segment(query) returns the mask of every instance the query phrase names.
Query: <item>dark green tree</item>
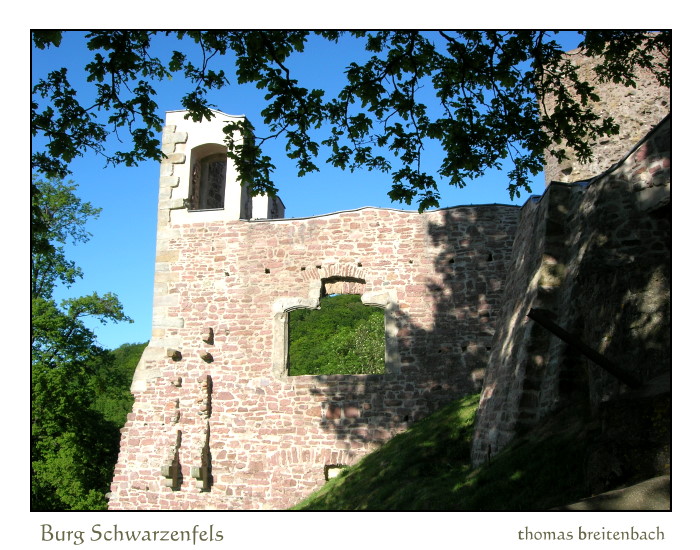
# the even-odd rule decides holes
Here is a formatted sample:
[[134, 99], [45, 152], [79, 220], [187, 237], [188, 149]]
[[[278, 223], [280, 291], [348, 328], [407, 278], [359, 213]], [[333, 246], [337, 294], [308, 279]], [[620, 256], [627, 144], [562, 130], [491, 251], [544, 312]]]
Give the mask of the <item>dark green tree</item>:
[[118, 430], [125, 425], [127, 415], [131, 410], [134, 399], [130, 389], [135, 369], [145, 348], [148, 343], [126, 343], [113, 350], [109, 351], [104, 361], [98, 363], [94, 374], [91, 379], [95, 389], [95, 397], [92, 403], [92, 408], [100, 413], [105, 419], [113, 424]]
[[[392, 200], [410, 203], [416, 199], [420, 210], [439, 205], [439, 181], [460, 187], [510, 158], [510, 196], [529, 190], [531, 178], [542, 170], [545, 150], [562, 159], [564, 139], [581, 161], [590, 157], [590, 142], [618, 131], [614, 120], [597, 116], [591, 107], [598, 99], [592, 84], [579, 80], [568, 55], [558, 42], [556, 31], [349, 31], [189, 31], [185, 32], [103, 31], [86, 33], [86, 46], [95, 56], [86, 68], [89, 82], [94, 84], [94, 98], [82, 105], [62, 66], [36, 81], [32, 106], [32, 132], [46, 143], [32, 154], [35, 169], [50, 176], [66, 176], [71, 159], [90, 151], [104, 155], [108, 163], [132, 165], [146, 159], [159, 159], [160, 119], [156, 102], [156, 83], [180, 73], [192, 84], [181, 102], [195, 120], [210, 117], [209, 91], [237, 84], [254, 83], [265, 95], [267, 105], [260, 114], [265, 130], [257, 133], [249, 121], [227, 127], [228, 136], [237, 129], [246, 137], [242, 145], [227, 141], [242, 178], [254, 193], [275, 194], [272, 160], [263, 153], [264, 142], [273, 138], [285, 139], [289, 157], [295, 159], [300, 175], [315, 171], [323, 148], [326, 161], [342, 169], [369, 168], [391, 173], [393, 182], [388, 194]], [[671, 32], [609, 31], [580, 31], [581, 52], [601, 59], [596, 71], [602, 79], [633, 87], [636, 67], [650, 68], [662, 84], [669, 86]], [[312, 36], [332, 43], [348, 38], [363, 41], [369, 59], [348, 64], [345, 84], [332, 98], [323, 89], [306, 87], [292, 72], [293, 61], [303, 54]], [[437, 173], [430, 173], [421, 161], [428, 142], [440, 145], [444, 157]], [[62, 32], [35, 31], [32, 38], [36, 49], [61, 48]], [[104, 144], [108, 134], [125, 130], [132, 138], [130, 149], [109, 152]], [[154, 52], [154, 42], [164, 35], [176, 39], [170, 59], [161, 59]], [[556, 97], [556, 107], [549, 112], [541, 112], [539, 98]], [[197, 52], [189, 57], [174, 47], [193, 42]], [[210, 68], [221, 57], [226, 70]]]
[[43, 230], [32, 242], [31, 267], [31, 298], [32, 302], [31, 353], [31, 505], [33, 510], [85, 510], [104, 509], [106, 505], [105, 494], [108, 490], [119, 442], [119, 429], [94, 409], [95, 386], [92, 380], [98, 365], [106, 360], [107, 352], [96, 344], [95, 335], [83, 322], [87, 317], [98, 318], [102, 323], [128, 320], [116, 296], [94, 294], [63, 300], [59, 305], [53, 297], [57, 285], [70, 285], [82, 274], [79, 268], [66, 257], [64, 247], [68, 242], [79, 243], [89, 239], [84, 223], [100, 212], [88, 203], [83, 203], [74, 195], [75, 187], [58, 180], [35, 180], [33, 184], [37, 192], [32, 195], [32, 210]]

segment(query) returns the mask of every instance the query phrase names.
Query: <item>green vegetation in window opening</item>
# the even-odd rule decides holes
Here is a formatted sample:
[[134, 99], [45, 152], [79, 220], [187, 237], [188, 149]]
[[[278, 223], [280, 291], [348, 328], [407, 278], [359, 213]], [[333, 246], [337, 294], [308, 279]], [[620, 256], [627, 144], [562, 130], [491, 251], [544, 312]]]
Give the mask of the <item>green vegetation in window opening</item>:
[[289, 312], [289, 375], [366, 374], [382, 374], [385, 370], [384, 362], [385, 344], [383, 310], [362, 304], [359, 295], [334, 295], [321, 298], [319, 310], [300, 309]]

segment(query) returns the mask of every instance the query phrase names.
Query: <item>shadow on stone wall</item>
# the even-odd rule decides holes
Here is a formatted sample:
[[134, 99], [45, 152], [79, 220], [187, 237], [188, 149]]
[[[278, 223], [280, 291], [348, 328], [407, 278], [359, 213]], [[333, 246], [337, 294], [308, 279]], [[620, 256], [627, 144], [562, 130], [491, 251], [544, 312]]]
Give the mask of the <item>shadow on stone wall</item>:
[[[401, 363], [400, 373], [394, 374], [350, 376], [341, 375], [317, 377], [318, 383], [310, 392], [322, 400], [323, 416], [321, 426], [347, 445], [349, 451], [366, 445], [373, 446], [383, 443], [415, 422], [463, 395], [480, 392], [493, 338], [495, 321], [500, 313], [500, 302], [518, 210], [515, 206], [505, 217], [502, 206], [496, 208], [446, 209], [441, 223], [428, 223], [426, 230], [427, 247], [433, 251], [435, 275], [425, 281], [425, 300], [431, 300], [432, 319], [415, 319], [401, 309], [396, 313], [398, 346]], [[475, 338], [467, 339], [466, 334], [476, 334]]]
[[[582, 210], [595, 212], [580, 220], [577, 208], [561, 209], [561, 200], [570, 205], [581, 200], [581, 191], [570, 187], [575, 196], [566, 198], [560, 193], [556, 202], [545, 206], [559, 215], [548, 219], [539, 238], [540, 255], [534, 258], [526, 243], [510, 257], [500, 251], [504, 240], [513, 243], [513, 233], [499, 228], [497, 219], [480, 219], [469, 211], [446, 211], [442, 224], [430, 223], [426, 235], [435, 251], [434, 277], [426, 282], [426, 298], [433, 302], [431, 323], [419, 321], [399, 310], [397, 319], [401, 374], [321, 377], [312, 392], [322, 400], [322, 428], [344, 443], [351, 457], [360, 447], [380, 445], [415, 422], [464, 394], [480, 392], [492, 348], [497, 347], [500, 357], [521, 356], [514, 364], [526, 365], [520, 393], [505, 392], [515, 397], [500, 410], [510, 412], [516, 420], [516, 430], [526, 430], [557, 409], [587, 404], [600, 423], [601, 436], [583, 459], [592, 493], [608, 489], [624, 479], [649, 477], [668, 470], [670, 400], [664, 409], [665, 398], [614, 400], [628, 388], [526, 316], [531, 306], [549, 306], [556, 321], [618, 365], [647, 381], [670, 370], [670, 303], [669, 288], [670, 218], [665, 208], [651, 213], [632, 210], [623, 190], [589, 195], [590, 204]], [[520, 269], [526, 278], [526, 291], [519, 293], [516, 285], [504, 296], [505, 274]], [[474, 341], [465, 342], [460, 338], [463, 331], [478, 335]], [[514, 377], [496, 380], [495, 385], [518, 384]], [[509, 340], [515, 326], [526, 328], [522, 335]], [[568, 230], [587, 225], [585, 233]], [[502, 328], [497, 334], [495, 327], [497, 318]], [[542, 263], [541, 249], [547, 254]]]
[[[538, 424], [544, 417], [567, 407], [584, 404], [601, 431], [599, 445], [586, 456], [590, 487], [598, 491], [630, 477], [666, 473], [670, 465], [670, 385], [657, 379], [670, 377], [670, 253], [670, 118], [652, 131], [626, 158], [587, 185], [553, 183], [539, 202], [525, 209], [515, 244], [514, 257], [505, 290], [504, 309], [483, 392], [472, 455], [474, 463], [482, 463], [490, 453], [496, 454], [516, 436]], [[542, 327], [525, 317], [530, 307], [547, 311], [552, 321], [646, 385], [635, 393], [626, 385]]]

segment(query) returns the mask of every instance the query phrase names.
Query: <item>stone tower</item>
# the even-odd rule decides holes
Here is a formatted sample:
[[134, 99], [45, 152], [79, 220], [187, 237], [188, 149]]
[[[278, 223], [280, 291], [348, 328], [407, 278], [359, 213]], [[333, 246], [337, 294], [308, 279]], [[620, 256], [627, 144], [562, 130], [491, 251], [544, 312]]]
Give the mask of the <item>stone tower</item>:
[[[567, 183], [590, 180], [609, 169], [615, 163], [619, 161], [658, 124], [670, 113], [670, 89], [661, 85], [651, 70], [638, 67], [635, 72], [635, 87], [628, 87], [610, 81], [602, 82], [595, 72], [595, 66], [600, 63], [600, 58], [584, 56], [578, 49], [567, 53], [569, 61], [575, 66], [580, 80], [593, 84], [601, 100], [591, 104], [594, 113], [601, 117], [612, 117], [619, 128], [619, 134], [608, 137], [602, 137], [591, 145], [592, 156], [590, 162], [582, 163], [576, 159], [572, 149], [566, 148], [568, 158], [560, 163], [549, 153], [545, 153], [545, 184], [555, 181]], [[554, 97], [547, 97], [544, 102], [545, 108], [551, 111], [555, 105]], [[657, 53], [656, 61], [661, 64], [663, 61]]]
[[[662, 86], [650, 70], [637, 68], [634, 88], [599, 80], [594, 69], [601, 59], [586, 57], [576, 50], [567, 53], [581, 80], [593, 83], [601, 101], [593, 104], [594, 113], [615, 119], [621, 133], [591, 144], [592, 162], [582, 164], [568, 148], [569, 159], [559, 163], [551, 156], [546, 157], [545, 176], [546, 192], [540, 197], [532, 197], [523, 205], [512, 252], [513, 266], [503, 287], [501, 322], [497, 328], [479, 408], [472, 450], [472, 464], [481, 464], [502, 450], [517, 436], [541, 422], [554, 411], [584, 403], [591, 411], [614, 420], [606, 421], [606, 429], [646, 443], [649, 449], [661, 449], [658, 456], [651, 457], [632, 440], [617, 448], [626, 450], [626, 458], [612, 453], [587, 456], [588, 463], [603, 462], [612, 470], [629, 460], [636, 461], [638, 470], [654, 471], [653, 463], [663, 463], [669, 447], [662, 436], [655, 442], [647, 421], [653, 416], [663, 426], [666, 403], [670, 398], [670, 373], [671, 135], [670, 90]], [[643, 385], [644, 391], [632, 388], [527, 316], [531, 309], [536, 309]], [[555, 98], [549, 97], [544, 101], [546, 109], [553, 109]], [[636, 394], [647, 392], [653, 407]], [[626, 403], [634, 403], [639, 408], [631, 415]]]

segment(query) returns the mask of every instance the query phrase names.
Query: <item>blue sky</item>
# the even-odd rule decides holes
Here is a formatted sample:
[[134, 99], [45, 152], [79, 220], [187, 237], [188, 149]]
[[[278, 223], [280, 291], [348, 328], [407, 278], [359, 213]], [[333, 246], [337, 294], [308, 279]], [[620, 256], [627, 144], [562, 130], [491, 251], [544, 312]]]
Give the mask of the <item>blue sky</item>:
[[[103, 159], [94, 155], [87, 155], [72, 162], [70, 179], [78, 184], [78, 196], [103, 210], [100, 217], [87, 226], [92, 235], [90, 242], [68, 249], [68, 255], [83, 269], [84, 277], [70, 288], [59, 290], [58, 297], [78, 296], [96, 291], [116, 293], [123, 304], [126, 313], [135, 322], [103, 325], [91, 323], [103, 347], [114, 348], [126, 342], [144, 342], [150, 338], [159, 165], [155, 162], [147, 162], [137, 167], [105, 167]], [[286, 208], [286, 217], [302, 217], [367, 206], [390, 207], [412, 210], [416, 207], [392, 202], [386, 195], [391, 185], [391, 174], [363, 171], [345, 172], [320, 162], [321, 171], [299, 178], [293, 162], [285, 156], [283, 141], [269, 142], [265, 150], [277, 168], [274, 179]], [[336, 46], [325, 41], [315, 41], [291, 63], [295, 76], [306, 88], [321, 87], [331, 94], [341, 86], [344, 67], [351, 61], [367, 55], [360, 42], [348, 39]], [[84, 81], [83, 68], [93, 57], [84, 46], [84, 32], [72, 31], [65, 34], [61, 48], [32, 52], [32, 79], [40, 78], [53, 68], [66, 66], [71, 83], [83, 97], [89, 97], [90, 91]], [[494, 171], [460, 189], [444, 185], [440, 187], [442, 207], [489, 203], [522, 204], [528, 195], [511, 201], [507, 191], [506, 171]], [[242, 86], [235, 84], [209, 96], [216, 107], [227, 114], [246, 114], [259, 130], [262, 126], [259, 112], [265, 105], [263, 93], [252, 85]], [[181, 109], [180, 99], [190, 87], [175, 79], [157, 85], [157, 103], [164, 119], [166, 110]], [[173, 46], [182, 50], [183, 44], [172, 42], [159, 45], [159, 51], [166, 62]], [[534, 195], [543, 192], [543, 176], [539, 175], [532, 189]], [[439, 158], [427, 154], [425, 162], [438, 166]], [[566, 47], [577, 46], [577, 36], [573, 34]]]

